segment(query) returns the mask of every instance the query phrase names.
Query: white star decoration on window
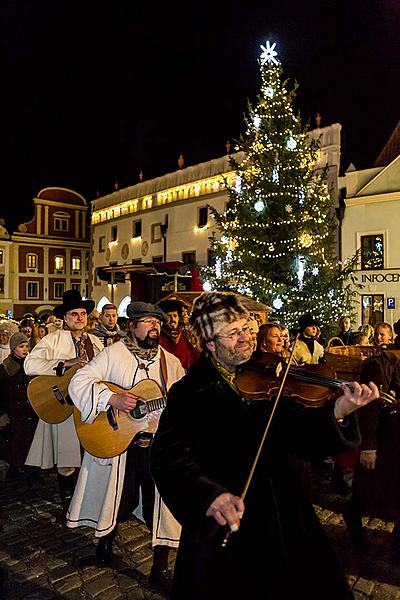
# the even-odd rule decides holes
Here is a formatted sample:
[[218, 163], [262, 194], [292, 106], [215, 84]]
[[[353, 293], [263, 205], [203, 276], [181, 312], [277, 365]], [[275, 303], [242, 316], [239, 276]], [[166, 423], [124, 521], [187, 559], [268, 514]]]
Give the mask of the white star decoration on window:
[[266, 63], [271, 63], [277, 65], [278, 65], [278, 61], [275, 57], [277, 56], [277, 52], [275, 50], [276, 43], [273, 43], [271, 47], [269, 40], [268, 42], [267, 40], [266, 45], [266, 46], [261, 45], [262, 53], [260, 57], [262, 66]]

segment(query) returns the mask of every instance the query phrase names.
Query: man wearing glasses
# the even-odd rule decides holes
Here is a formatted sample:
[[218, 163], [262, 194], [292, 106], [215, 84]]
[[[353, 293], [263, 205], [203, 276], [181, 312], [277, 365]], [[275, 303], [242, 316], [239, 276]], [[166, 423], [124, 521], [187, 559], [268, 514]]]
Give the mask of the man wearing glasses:
[[[168, 557], [169, 547], [178, 547], [180, 527], [161, 500], [150, 475], [149, 466], [149, 451], [152, 434], [145, 431], [136, 435], [125, 452], [113, 458], [99, 459], [85, 451], [80, 475], [67, 517], [67, 527], [89, 526], [95, 528], [95, 536], [100, 538], [96, 552], [98, 563], [108, 565], [112, 560], [112, 545], [116, 532], [117, 523], [126, 520], [138, 506], [141, 491], [143, 517], [152, 534], [154, 556], [149, 582], [163, 591], [168, 591], [172, 576], [168, 569]], [[93, 361], [78, 371], [71, 381], [69, 391], [71, 398], [81, 413], [82, 422], [92, 423], [100, 412], [111, 408], [128, 412], [136, 407], [138, 397], [131, 393], [114, 393], [102, 382], [106, 381], [128, 390], [144, 379], [152, 379], [160, 385], [160, 394], [165, 396], [170, 386], [184, 375], [184, 370], [179, 360], [159, 346], [161, 325], [166, 316], [161, 309], [145, 302], [133, 302], [127, 307], [128, 333], [119, 343], [108, 346], [98, 355], [100, 359]]]
[[[351, 411], [378, 397], [379, 393], [375, 384], [346, 386], [327, 405], [320, 408], [307, 408], [286, 394], [280, 400], [245, 498], [241, 498], [268, 420], [271, 415], [273, 403], [267, 400], [250, 401], [242, 398], [234, 380], [237, 367], [248, 361], [253, 351], [247, 311], [233, 293], [205, 292], [194, 301], [190, 322], [203, 350], [199, 359], [170, 391], [151, 449], [151, 471], [161, 495], [182, 526], [182, 533], [176, 560], [171, 598], [175, 600], [239, 600], [256, 599], [287, 600], [297, 598], [312, 600], [349, 600], [353, 595], [331, 549], [294, 466], [298, 457], [306, 458], [331, 454], [333, 449], [355, 446], [360, 438]], [[233, 532], [223, 548], [223, 541], [228, 531]]]

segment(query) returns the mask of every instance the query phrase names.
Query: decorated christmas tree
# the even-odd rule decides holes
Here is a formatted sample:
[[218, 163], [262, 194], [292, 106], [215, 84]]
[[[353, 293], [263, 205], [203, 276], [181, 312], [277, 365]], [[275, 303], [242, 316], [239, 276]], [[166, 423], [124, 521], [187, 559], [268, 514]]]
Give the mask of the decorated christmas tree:
[[262, 84], [257, 106], [248, 105], [248, 115], [245, 119], [246, 130], [235, 149], [241, 152], [231, 157], [231, 165], [236, 175], [233, 185], [225, 182], [229, 197], [225, 213], [213, 212], [221, 233], [220, 240], [211, 240], [215, 256], [215, 265], [202, 271], [205, 289], [228, 289], [243, 293], [271, 306], [274, 311], [273, 315], [289, 327], [296, 327], [299, 315], [309, 311], [327, 329], [335, 325], [339, 316], [350, 312], [355, 289], [349, 280], [355, 259], [343, 266], [334, 255], [336, 221], [334, 216], [333, 201], [326, 185], [326, 174], [315, 170], [319, 148], [318, 141], [310, 139], [293, 107], [296, 88], [288, 89], [288, 83], [282, 79], [282, 68], [273, 45], [267, 42], [259, 60]]

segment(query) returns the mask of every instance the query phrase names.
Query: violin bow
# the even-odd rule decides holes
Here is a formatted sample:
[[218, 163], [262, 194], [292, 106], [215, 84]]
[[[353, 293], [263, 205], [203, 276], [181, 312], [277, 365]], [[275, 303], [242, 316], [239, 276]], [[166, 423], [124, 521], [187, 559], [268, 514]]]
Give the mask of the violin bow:
[[[281, 383], [279, 387], [278, 392], [274, 401], [272, 409], [269, 417], [261, 440], [247, 479], [243, 490], [240, 497], [244, 502], [245, 498], [254, 475], [255, 470], [259, 461], [264, 444], [280, 399], [281, 397], [286, 380], [292, 362], [295, 349], [299, 338], [299, 333], [294, 341], [285, 370], [283, 374]], [[222, 548], [226, 547], [229, 537], [232, 532], [229, 527], [225, 536], [222, 542]]]

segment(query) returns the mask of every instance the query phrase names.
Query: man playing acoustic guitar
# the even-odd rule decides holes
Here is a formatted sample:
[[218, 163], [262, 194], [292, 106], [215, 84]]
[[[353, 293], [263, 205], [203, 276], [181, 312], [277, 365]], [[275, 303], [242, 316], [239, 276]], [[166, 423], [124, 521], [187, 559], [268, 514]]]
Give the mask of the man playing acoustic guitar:
[[[90, 447], [91, 453], [85, 452], [79, 477], [67, 517], [67, 527], [89, 526], [95, 528], [95, 536], [100, 538], [96, 552], [97, 559], [100, 564], [109, 564], [112, 559], [112, 546], [117, 523], [126, 520], [139, 503], [139, 491], [142, 491], [142, 515], [152, 533], [154, 554], [149, 583], [168, 593], [172, 574], [168, 571], [168, 559], [169, 547], [178, 547], [180, 527], [161, 500], [149, 473], [149, 448], [153, 432], [158, 424], [159, 410], [146, 416], [150, 402], [141, 404], [135, 390], [147, 381], [153, 385], [158, 384], [161, 398], [166, 396], [167, 389], [185, 374], [179, 359], [159, 347], [161, 323], [167, 318], [160, 308], [144, 302], [133, 302], [126, 308], [129, 320], [128, 335], [119, 342], [108, 346], [88, 364], [75, 374], [69, 386], [69, 394], [81, 414], [81, 423], [77, 423], [83, 446], [89, 449], [91, 426], [94, 439]], [[144, 410], [143, 414], [138, 414], [136, 432], [117, 456], [114, 449], [118, 444], [119, 435], [124, 435], [124, 422], [135, 424], [134, 409], [138, 406]], [[113, 392], [106, 382], [120, 387], [119, 392]], [[105, 425], [100, 434], [99, 421]], [[111, 448], [108, 454], [106, 448]]]
[[[91, 300], [83, 300], [79, 292], [75, 290], [66, 290], [63, 296], [63, 303], [54, 309], [54, 315], [64, 321], [64, 327], [46, 335], [39, 341], [25, 359], [24, 368], [27, 375], [50, 375], [49, 380], [57, 385], [57, 376], [63, 376], [66, 370], [75, 365], [84, 365], [96, 354], [102, 350], [103, 346], [99, 339], [84, 331], [87, 324], [87, 316], [94, 310], [95, 303]], [[59, 486], [64, 518], [73, 493], [76, 480], [76, 470], [80, 467], [81, 461], [80, 444], [75, 430], [71, 407], [68, 418], [57, 424], [57, 419], [45, 422], [42, 415], [30, 398], [33, 406], [40, 417], [26, 461], [27, 465], [36, 466], [47, 469], [57, 466]], [[51, 382], [48, 386], [48, 398], [46, 409], [56, 411], [61, 407], [52, 393], [51, 394]], [[38, 399], [43, 404], [43, 396], [47, 390], [43, 390]]]

